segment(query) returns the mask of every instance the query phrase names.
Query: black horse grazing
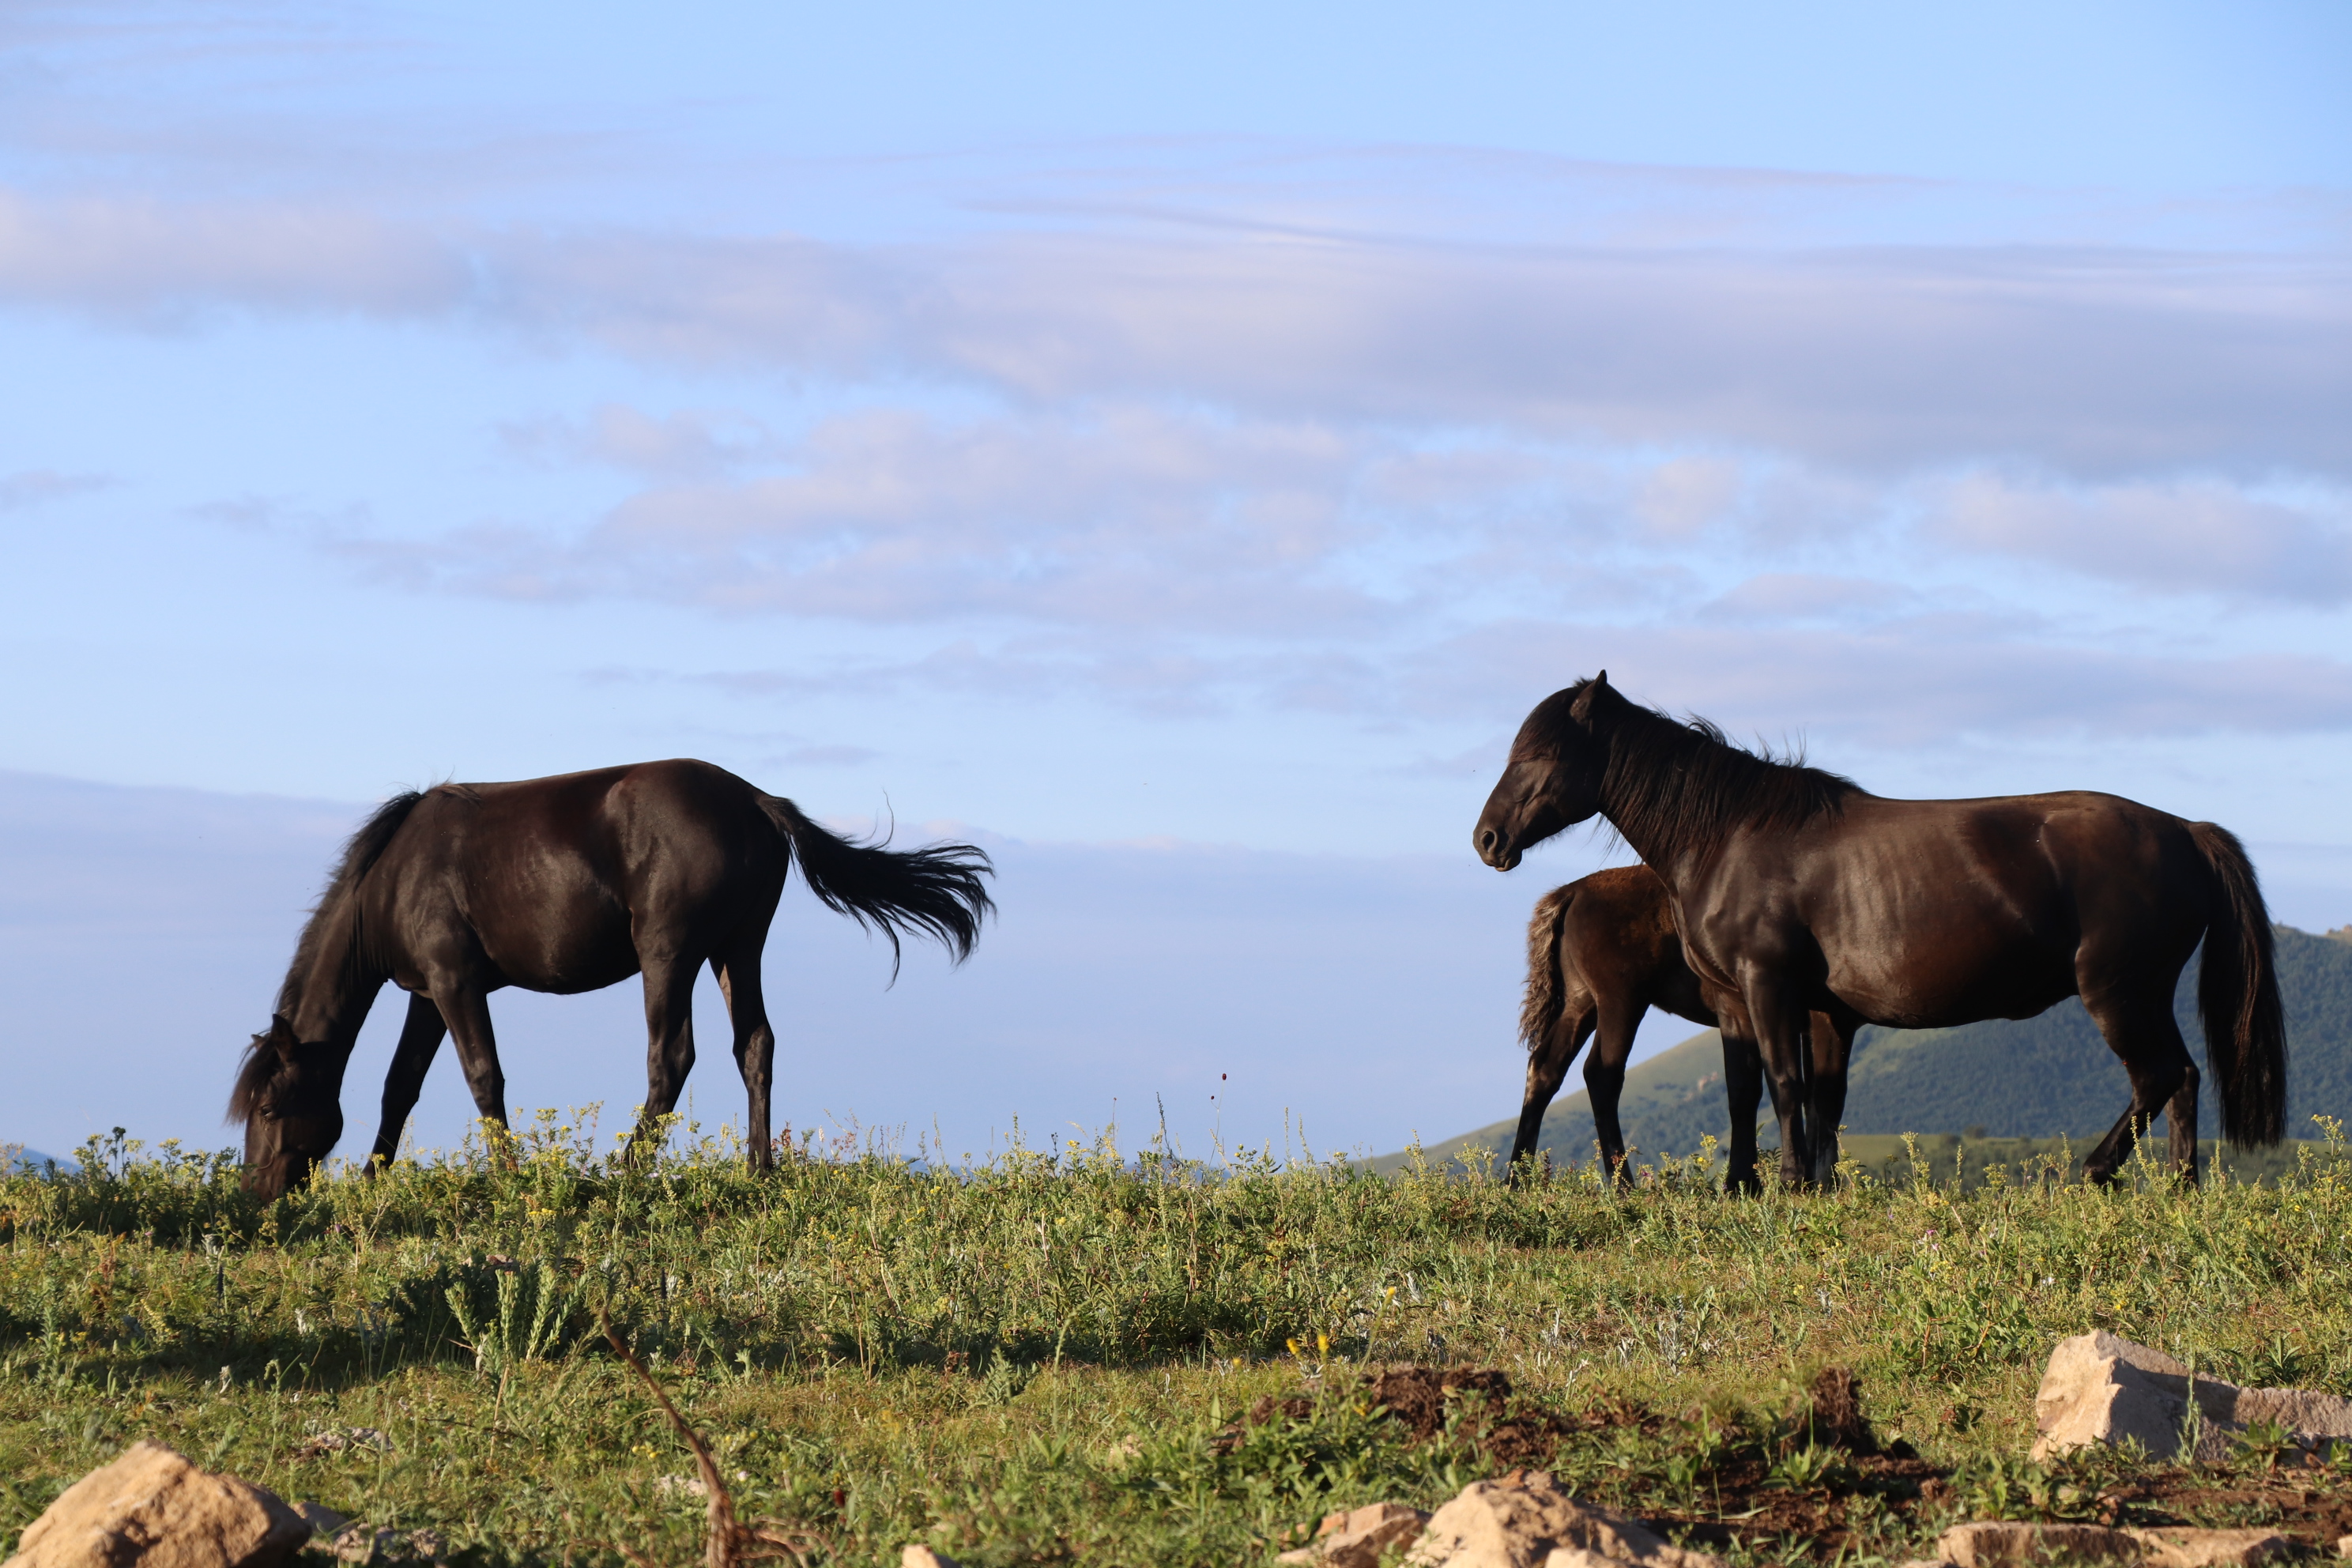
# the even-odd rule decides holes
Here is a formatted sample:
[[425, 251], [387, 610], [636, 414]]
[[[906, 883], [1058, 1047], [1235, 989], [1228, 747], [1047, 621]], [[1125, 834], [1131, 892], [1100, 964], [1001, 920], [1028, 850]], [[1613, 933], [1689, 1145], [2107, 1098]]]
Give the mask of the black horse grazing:
[[[1646, 865], [1606, 869], [1555, 889], [1538, 901], [1528, 927], [1528, 966], [1519, 1028], [1529, 1057], [1523, 1108], [1509, 1159], [1514, 1176], [1536, 1146], [1544, 1116], [1585, 1039], [1597, 1037], [1584, 1073], [1603, 1166], [1623, 1183], [1630, 1178], [1618, 1109], [1634, 1033], [1651, 1006], [1720, 1030], [1730, 1120], [1727, 1183], [1732, 1190], [1757, 1190], [1755, 1115], [1763, 1091], [1762, 1068], [1747, 1015], [1738, 997], [1704, 984], [1685, 962], [1665, 886]], [[1813, 1071], [1832, 1131], [1843, 1103], [1845, 1069], [1853, 1040], [1826, 1014], [1812, 1015]]]
[[301, 935], [268, 1031], [254, 1037], [236, 1083], [229, 1119], [246, 1123], [247, 1186], [271, 1197], [308, 1176], [341, 1135], [341, 1083], [363, 1018], [387, 980], [413, 994], [384, 1093], [375, 1156], [390, 1160], [444, 1032], [453, 1037], [479, 1113], [503, 1126], [507, 1106], [486, 997], [502, 985], [564, 994], [599, 989], [642, 972], [649, 1040], [646, 1125], [673, 1110], [694, 1058], [690, 995], [700, 965], [710, 963], [731, 1013], [735, 1055], [750, 1096], [747, 1141], [753, 1170], [771, 1166], [770, 1091], [774, 1040], [762, 1001], [760, 963], [768, 929], [794, 856], [820, 901], [884, 932], [897, 955], [901, 930], [934, 937], [961, 962], [992, 906], [981, 879], [992, 868], [981, 849], [953, 843], [902, 853], [850, 843], [811, 821], [793, 805], [706, 763], [677, 759], [514, 783], [446, 785], [391, 799], [357, 831]]
[[2231, 834], [2110, 795], [2086, 792], [1955, 801], [1885, 800], [1836, 775], [1744, 752], [1701, 720], [1681, 724], [1624, 699], [1601, 674], [1545, 699], [1524, 722], [1473, 837], [1482, 859], [1508, 871], [1529, 846], [1599, 813], [1654, 868], [1668, 890], [1687, 963], [1702, 980], [1740, 999], [1750, 1017], [1783, 1135], [1782, 1172], [1793, 1181], [1827, 1179], [1836, 1125], [1802, 1041], [1809, 1010], [1823, 1011], [1847, 1037], [1860, 1021], [1916, 1029], [2032, 1015], [2077, 994], [2131, 1079], [2130, 1107], [2085, 1160], [2091, 1178], [2110, 1181], [2158, 1111], [2168, 1113], [2175, 1169], [2195, 1181], [2199, 1076], [2172, 1015], [2177, 976], [2202, 939], [2200, 1003], [2227, 1138], [2236, 1144], [2275, 1143], [2283, 1134], [2287, 1057], [2269, 921], [2252, 865]]

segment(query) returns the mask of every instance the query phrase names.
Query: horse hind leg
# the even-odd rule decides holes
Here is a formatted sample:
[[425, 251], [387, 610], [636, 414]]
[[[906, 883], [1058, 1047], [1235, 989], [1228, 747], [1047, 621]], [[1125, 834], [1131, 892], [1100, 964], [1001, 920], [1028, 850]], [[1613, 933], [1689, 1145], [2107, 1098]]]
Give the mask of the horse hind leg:
[[1530, 1053], [1520, 1116], [1507, 1165], [1507, 1179], [1515, 1184], [1521, 1180], [1522, 1161], [1534, 1156], [1547, 1110], [1562, 1085], [1569, 1068], [1592, 1030], [1595, 1015], [1591, 1008], [1563, 1010], [1544, 1037]]
[[2192, 1185], [2197, 1180], [2197, 1135], [2200, 1076], [2173, 1016], [2168, 986], [2165, 994], [2146, 998], [2085, 997], [2085, 1005], [2111, 1048], [2123, 1062], [2131, 1084], [2132, 1099], [2124, 1114], [2084, 1160], [2084, 1177], [2099, 1185], [2113, 1182], [2157, 1113], [2165, 1111], [2170, 1123], [2169, 1152], [2177, 1178]]
[[733, 1053], [746, 1088], [748, 1099], [746, 1131], [747, 1157], [750, 1169], [756, 1173], [774, 1168], [771, 1125], [771, 1094], [775, 1039], [771, 1023], [765, 1011], [760, 963], [760, 947], [756, 944], [712, 961], [712, 968], [729, 1008], [733, 1036]]
[[1597, 1000], [1596, 1038], [1585, 1067], [1584, 1077], [1604, 1168], [1621, 1187], [1632, 1184], [1628, 1153], [1620, 1120], [1620, 1109], [1626, 1068], [1635, 1033], [1647, 1006], [1642, 1001], [1605, 994]]
[[642, 964], [645, 1007], [648, 1032], [647, 1097], [628, 1148], [633, 1160], [649, 1153], [663, 1121], [674, 1110], [696, 1057], [692, 1024], [692, 990], [702, 959], [657, 956], [645, 959]]

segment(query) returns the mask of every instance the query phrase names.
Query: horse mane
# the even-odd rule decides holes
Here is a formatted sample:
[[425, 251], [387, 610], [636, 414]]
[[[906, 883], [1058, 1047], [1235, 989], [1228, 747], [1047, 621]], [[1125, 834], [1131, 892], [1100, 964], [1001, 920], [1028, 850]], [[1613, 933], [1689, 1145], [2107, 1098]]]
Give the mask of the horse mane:
[[[277, 1015], [289, 1016], [299, 1004], [300, 984], [316, 963], [329, 927], [352, 896], [359, 882], [382, 856], [391, 840], [424, 796], [416, 792], [404, 792], [385, 801], [346, 841], [337, 866], [305, 924], [275, 1005]], [[227, 1110], [231, 1123], [247, 1121], [257, 1097], [277, 1071], [268, 1032], [253, 1036], [241, 1063]]]
[[360, 880], [382, 856], [395, 833], [424, 797], [421, 793], [404, 792], [387, 800], [347, 840], [338, 864], [305, 924], [276, 1005], [276, 1012], [289, 1015], [299, 1002], [300, 983], [316, 961], [328, 927], [351, 897]]
[[1848, 800], [1866, 793], [1850, 778], [1806, 764], [1801, 748], [1783, 757], [1735, 745], [1712, 721], [1693, 714], [1681, 721], [1623, 699], [1612, 713], [1607, 768], [1601, 784], [1613, 826], [1643, 841], [1645, 858], [1712, 851], [1739, 829], [1787, 830], [1841, 815]]

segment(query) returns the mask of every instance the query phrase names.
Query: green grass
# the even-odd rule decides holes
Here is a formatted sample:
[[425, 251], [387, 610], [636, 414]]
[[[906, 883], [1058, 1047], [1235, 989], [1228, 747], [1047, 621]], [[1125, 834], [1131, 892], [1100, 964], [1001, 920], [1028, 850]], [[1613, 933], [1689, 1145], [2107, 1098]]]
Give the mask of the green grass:
[[[1587, 1495], [1638, 1513], [1700, 1522], [1738, 1466], [1793, 1494], [1824, 1485], [1805, 1437], [1803, 1389], [1824, 1364], [1854, 1368], [1876, 1428], [1953, 1472], [1954, 1495], [1908, 1510], [1850, 1508], [1846, 1561], [1901, 1560], [1990, 1497], [2054, 1512], [2097, 1478], [2023, 1466], [2035, 1383], [2055, 1340], [2096, 1326], [2169, 1349], [2217, 1376], [2352, 1391], [2352, 1159], [2338, 1140], [2310, 1146], [2275, 1181], [2176, 1193], [2149, 1168], [2116, 1192], [2000, 1178], [1976, 1184], [1882, 1179], [1855, 1164], [1833, 1195], [1727, 1200], [1692, 1163], [1652, 1172], [1628, 1194], [1572, 1174], [1537, 1186], [1258, 1160], [1221, 1172], [1076, 1143], [950, 1173], [875, 1157], [803, 1155], [755, 1181], [725, 1145], [703, 1140], [641, 1172], [600, 1158], [571, 1130], [542, 1121], [509, 1170], [477, 1149], [368, 1179], [342, 1173], [270, 1206], [237, 1190], [233, 1158], [92, 1143], [77, 1175], [0, 1177], [0, 1544], [8, 1544], [67, 1483], [139, 1436], [377, 1525], [436, 1527], [470, 1561], [618, 1563], [621, 1544], [668, 1563], [698, 1557], [702, 1503], [677, 1484], [693, 1462], [593, 1327], [601, 1306], [714, 1444], [743, 1511], [809, 1531], [825, 1562], [885, 1563], [919, 1538], [971, 1563], [1260, 1563], [1326, 1510], [1394, 1497], [1427, 1507], [1496, 1468], [1467, 1436], [1414, 1444], [1358, 1390], [1366, 1366], [1438, 1362], [1507, 1371], [1525, 1406], [1575, 1427], [1553, 1464]], [[1228, 1429], [1255, 1401], [1303, 1393], [1307, 1418]], [[1772, 1562], [1810, 1549], [1739, 1529], [1736, 1558]], [[2352, 1479], [2329, 1469], [2312, 1484], [2352, 1493]]]

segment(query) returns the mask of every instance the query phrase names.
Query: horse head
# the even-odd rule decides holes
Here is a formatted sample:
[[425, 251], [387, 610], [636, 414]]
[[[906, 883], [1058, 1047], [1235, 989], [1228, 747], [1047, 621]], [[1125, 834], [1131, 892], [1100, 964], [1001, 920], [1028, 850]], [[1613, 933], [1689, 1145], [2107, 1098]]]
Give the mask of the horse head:
[[339, 1140], [344, 1123], [339, 1101], [343, 1062], [330, 1045], [304, 1045], [288, 1018], [278, 1014], [268, 1032], [253, 1036], [230, 1102], [229, 1118], [246, 1126], [245, 1186], [264, 1199], [273, 1199], [309, 1178]]
[[1625, 701], [1608, 683], [1605, 671], [1546, 698], [1529, 713], [1515, 738], [1504, 773], [1494, 788], [1474, 830], [1474, 845], [1482, 860], [1501, 871], [1515, 868], [1528, 847], [1599, 813], [1606, 752], [1596, 733], [1596, 720], [1608, 705]]

